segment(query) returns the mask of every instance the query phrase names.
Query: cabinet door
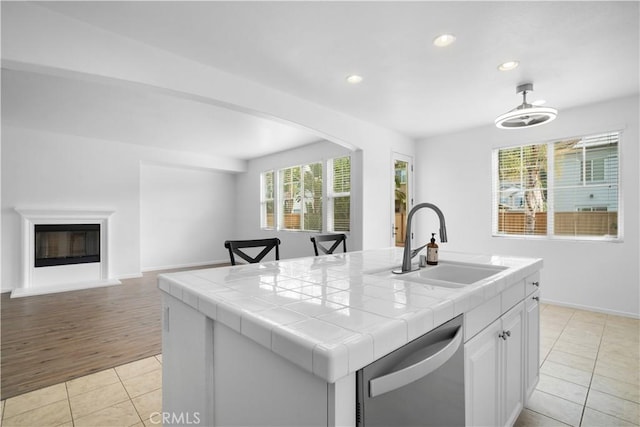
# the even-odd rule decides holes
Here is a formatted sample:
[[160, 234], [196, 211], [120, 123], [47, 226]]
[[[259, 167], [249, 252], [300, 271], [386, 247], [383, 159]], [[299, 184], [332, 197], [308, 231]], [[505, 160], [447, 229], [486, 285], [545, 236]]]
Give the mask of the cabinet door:
[[465, 344], [465, 398], [466, 426], [498, 426], [500, 419], [500, 409], [499, 405], [500, 393], [499, 388], [501, 377], [499, 366], [500, 358], [501, 340], [498, 336], [501, 330], [501, 323], [498, 319]]
[[540, 319], [539, 308], [539, 292], [536, 292], [527, 298], [525, 305], [525, 390], [525, 402], [527, 402], [537, 385], [539, 379], [540, 337], [540, 330], [539, 323]]
[[522, 410], [524, 401], [524, 390], [523, 386], [524, 376], [523, 370], [524, 362], [524, 304], [522, 301], [502, 317], [502, 331], [500, 340], [502, 341], [502, 368], [504, 373], [502, 385], [502, 399], [503, 407], [501, 411], [502, 416], [500, 425], [513, 425]]

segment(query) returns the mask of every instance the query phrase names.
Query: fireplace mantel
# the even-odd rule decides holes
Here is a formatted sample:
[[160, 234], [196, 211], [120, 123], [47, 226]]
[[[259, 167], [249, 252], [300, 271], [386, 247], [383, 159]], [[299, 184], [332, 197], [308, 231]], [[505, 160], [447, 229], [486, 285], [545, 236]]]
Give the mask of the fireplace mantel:
[[[110, 218], [116, 212], [112, 210], [67, 209], [36, 209], [14, 208], [21, 217], [21, 279], [20, 286], [11, 293], [12, 297], [44, 294], [111, 285], [120, 284], [119, 280], [112, 278], [110, 271]], [[47, 267], [35, 267], [35, 226], [44, 224], [100, 224], [100, 261], [89, 264], [66, 265]]]

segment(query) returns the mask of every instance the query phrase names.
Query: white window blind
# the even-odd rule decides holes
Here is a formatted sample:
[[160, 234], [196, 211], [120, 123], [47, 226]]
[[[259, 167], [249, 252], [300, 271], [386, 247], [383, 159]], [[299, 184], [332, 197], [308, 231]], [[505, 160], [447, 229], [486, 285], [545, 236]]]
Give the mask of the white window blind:
[[350, 231], [350, 207], [351, 171], [350, 156], [331, 159], [328, 163], [329, 182], [328, 195], [328, 209], [329, 213], [328, 218], [328, 230], [335, 232], [346, 232]]
[[274, 188], [274, 171], [269, 171], [261, 173], [261, 228], [266, 229], [275, 229], [275, 220], [274, 213], [275, 215]]
[[494, 208], [497, 216], [494, 220], [494, 230], [499, 234], [534, 235], [545, 235], [547, 230], [547, 146], [543, 144], [536, 144], [497, 150], [497, 176], [496, 191], [494, 191]]
[[[261, 173], [261, 216], [260, 221], [262, 229], [295, 230], [319, 232], [324, 230], [332, 232], [350, 232], [351, 160], [349, 156], [335, 158]], [[326, 196], [326, 208], [323, 204]]]
[[499, 149], [494, 151], [493, 229], [495, 235], [543, 235], [581, 239], [617, 239], [621, 237], [619, 227], [619, 152], [620, 132], [610, 132], [602, 134], [580, 137], [547, 143]]
[[280, 213], [279, 228], [287, 230], [297, 230], [318, 231], [322, 230], [322, 163], [318, 162], [279, 170], [280, 188], [280, 196], [279, 209]]
[[560, 236], [593, 236], [614, 238], [618, 237], [618, 209], [619, 177], [618, 162], [619, 132], [614, 132], [557, 142], [554, 145], [554, 221], [553, 234]]

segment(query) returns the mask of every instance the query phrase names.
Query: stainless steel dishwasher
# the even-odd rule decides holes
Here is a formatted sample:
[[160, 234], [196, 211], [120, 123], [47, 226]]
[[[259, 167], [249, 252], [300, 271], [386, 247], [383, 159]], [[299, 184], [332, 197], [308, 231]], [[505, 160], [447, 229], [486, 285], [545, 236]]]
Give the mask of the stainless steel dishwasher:
[[386, 427], [417, 426], [465, 426], [464, 377], [463, 315], [460, 315], [358, 371], [356, 375], [357, 386], [356, 390], [357, 396], [356, 420], [357, 426], [382, 426]]

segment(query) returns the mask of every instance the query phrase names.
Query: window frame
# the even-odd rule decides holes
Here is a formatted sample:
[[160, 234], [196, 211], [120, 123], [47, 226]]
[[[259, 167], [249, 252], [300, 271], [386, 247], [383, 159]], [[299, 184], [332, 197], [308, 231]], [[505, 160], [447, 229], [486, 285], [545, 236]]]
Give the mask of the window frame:
[[[492, 237], [512, 239], [574, 241], [606, 242], [617, 243], [624, 241], [624, 217], [622, 184], [623, 150], [624, 131], [620, 129], [601, 132], [595, 132], [579, 136], [574, 136], [549, 140], [539, 143], [529, 143], [498, 147], [492, 150], [492, 196], [491, 200], [492, 206]], [[592, 138], [610, 134], [617, 135], [616, 147], [618, 152], [615, 156], [609, 155], [603, 157], [605, 165], [604, 179], [594, 181], [590, 180], [586, 181], [584, 162], [585, 158], [583, 149], [583, 157], [580, 162], [581, 168], [579, 181], [576, 186], [587, 187], [596, 187], [607, 183], [607, 175], [606, 164], [609, 158], [617, 158], [616, 179], [613, 184], [617, 186], [617, 212], [617, 235], [568, 235], [556, 234], [554, 221], [556, 212], [555, 199], [555, 194], [558, 189], [555, 182], [555, 144], [575, 139]], [[542, 234], [506, 233], [498, 231], [498, 220], [500, 200], [499, 153], [503, 150], [508, 150], [533, 145], [547, 145], [547, 184], [544, 189], [547, 195], [546, 202], [546, 212], [547, 216], [546, 233]], [[593, 208], [600, 207], [601, 203], [595, 203]], [[576, 204], [576, 212], [581, 211]], [[590, 211], [602, 211], [601, 209], [593, 209]], [[604, 211], [613, 212], [606, 209]]]
[[[271, 170], [260, 172], [260, 228], [264, 230], [275, 230], [277, 225], [277, 220], [278, 207], [275, 201], [276, 188], [277, 184], [275, 170], [271, 169]], [[272, 189], [272, 198], [267, 198], [265, 194], [266, 192], [266, 175], [271, 173]], [[267, 204], [269, 201], [273, 203], [273, 211], [272, 215], [273, 226], [268, 225], [268, 216]]]
[[[352, 159], [350, 155], [344, 155], [346, 156], [335, 157], [327, 160], [326, 163], [326, 185], [326, 224], [325, 228], [327, 232], [338, 233], [349, 233], [351, 230], [351, 190], [352, 178], [351, 173]], [[340, 192], [335, 191], [334, 184], [334, 162], [338, 159], [342, 159], [347, 157], [349, 160], [349, 192], [344, 191]], [[349, 198], [349, 230], [335, 230], [335, 200], [338, 198]]]
[[[306, 162], [296, 165], [284, 166], [260, 172], [260, 228], [264, 230], [273, 230], [285, 232], [303, 232], [310, 233], [339, 232], [349, 235], [352, 225], [352, 197], [351, 186], [353, 181], [352, 164], [353, 159], [351, 154], [347, 154]], [[319, 198], [321, 203], [321, 218], [319, 230], [305, 229], [304, 224], [304, 197], [300, 214], [300, 228], [286, 228], [284, 219], [285, 211], [283, 207], [284, 199], [284, 184], [282, 174], [284, 170], [297, 168], [300, 172], [300, 193], [304, 195], [304, 166], [320, 164], [322, 173], [322, 192]], [[349, 179], [350, 192], [333, 192], [333, 160], [348, 157], [350, 170]], [[334, 231], [333, 220], [333, 201], [339, 197], [349, 197], [349, 231]], [[266, 199], [264, 194], [265, 190], [265, 174], [273, 172], [274, 227], [266, 227]]]

